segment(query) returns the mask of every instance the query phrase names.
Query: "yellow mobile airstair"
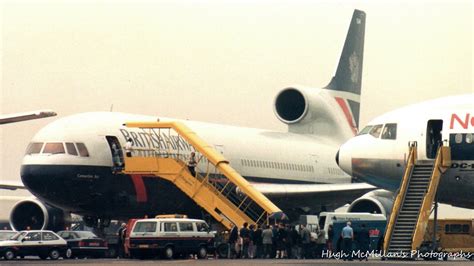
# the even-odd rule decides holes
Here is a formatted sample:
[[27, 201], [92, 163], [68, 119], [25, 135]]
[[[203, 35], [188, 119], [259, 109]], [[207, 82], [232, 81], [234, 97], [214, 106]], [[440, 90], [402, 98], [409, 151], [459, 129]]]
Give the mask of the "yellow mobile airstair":
[[439, 147], [434, 161], [417, 161], [417, 147], [416, 142], [410, 143], [410, 150], [406, 168], [398, 194], [394, 202], [390, 218], [387, 224], [383, 248], [387, 257], [396, 258], [395, 253], [400, 258], [411, 258], [412, 251], [419, 250], [422, 243], [435, 198], [441, 174], [445, 172], [450, 165], [450, 151], [449, 147], [443, 146]]
[[[234, 224], [240, 227], [246, 222], [250, 224], [262, 224], [267, 222], [269, 218], [275, 218], [284, 216], [281, 210], [262, 194], [254, 189], [252, 185], [230, 166], [229, 162], [215, 148], [204, 141], [194, 132], [182, 123], [176, 122], [138, 122], [126, 123], [125, 126], [133, 128], [139, 128], [148, 136], [148, 140], [157, 148], [149, 149], [133, 149], [133, 157], [124, 157], [125, 166], [121, 173], [128, 174], [134, 174], [150, 176], [167, 180], [171, 182], [228, 229]], [[188, 167], [188, 163], [191, 150], [195, 152], [197, 164], [194, 177]], [[174, 139], [174, 144], [170, 141]]]

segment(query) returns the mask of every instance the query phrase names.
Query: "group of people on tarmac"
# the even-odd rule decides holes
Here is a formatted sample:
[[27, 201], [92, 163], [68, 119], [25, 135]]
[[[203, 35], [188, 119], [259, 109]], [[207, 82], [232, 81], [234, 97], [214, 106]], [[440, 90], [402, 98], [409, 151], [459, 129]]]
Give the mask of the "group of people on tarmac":
[[324, 230], [318, 230], [316, 238], [311, 233], [310, 229], [303, 225], [296, 226], [286, 225], [282, 223], [273, 225], [268, 225], [258, 226], [245, 224], [240, 229], [234, 226], [230, 232], [228, 243], [228, 258], [234, 259], [239, 258], [271, 258], [282, 259], [286, 258], [297, 259], [309, 259], [314, 257], [319, 254], [319, 258], [322, 252], [317, 251], [322, 250], [326, 247], [326, 242]]
[[[271, 258], [280, 259], [317, 259], [324, 258], [324, 251], [334, 252], [332, 240], [335, 235], [331, 224], [328, 229], [328, 239], [326, 239], [325, 230], [321, 228], [302, 224], [298, 225], [281, 224], [259, 226], [244, 224], [240, 229], [234, 226], [230, 232], [228, 243], [228, 258], [235, 259], [239, 258], [254, 259], [267, 259]], [[352, 252], [353, 242], [355, 238], [353, 230], [349, 221], [340, 234], [341, 244], [340, 249], [345, 255], [341, 258], [352, 260]], [[369, 235], [362, 232], [357, 234], [358, 242], [366, 244], [368, 248]]]

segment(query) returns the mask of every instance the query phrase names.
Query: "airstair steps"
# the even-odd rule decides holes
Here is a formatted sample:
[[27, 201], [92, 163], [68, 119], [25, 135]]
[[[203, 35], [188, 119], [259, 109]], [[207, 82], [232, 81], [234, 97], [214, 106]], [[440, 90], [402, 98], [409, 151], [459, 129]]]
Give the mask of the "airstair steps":
[[410, 149], [410, 153], [406, 169], [398, 195], [394, 203], [391, 216], [387, 226], [384, 242], [384, 250], [387, 252], [393, 252], [397, 254], [403, 254], [400, 252], [409, 252], [419, 247], [421, 243], [425, 230], [424, 224], [426, 224], [439, 181], [441, 173], [439, 169], [447, 165], [446, 160], [450, 160], [449, 151], [449, 147], [440, 147], [434, 162], [424, 161], [417, 164], [416, 159], [416, 142]]

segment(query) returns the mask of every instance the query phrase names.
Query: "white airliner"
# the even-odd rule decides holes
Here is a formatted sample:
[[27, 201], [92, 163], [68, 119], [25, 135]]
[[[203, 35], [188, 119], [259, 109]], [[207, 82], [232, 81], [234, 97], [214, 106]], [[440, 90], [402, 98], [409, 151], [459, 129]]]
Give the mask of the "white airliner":
[[[353, 136], [357, 129], [361, 86], [365, 22], [365, 13], [355, 9], [335, 76], [327, 86], [321, 89], [297, 86], [284, 89], [277, 94], [273, 108], [278, 119], [288, 125], [288, 132], [276, 132], [262, 129], [246, 128], [189, 121], [182, 121], [207, 142], [224, 154], [234, 168], [288, 214], [334, 209], [374, 189], [371, 185], [363, 183], [351, 184], [352, 178], [340, 170], [334, 159], [340, 144]], [[130, 129], [123, 126], [124, 122], [167, 120], [167, 118], [108, 112], [96, 113], [83, 113], [59, 119], [40, 130], [31, 141], [24, 158], [21, 173], [23, 183], [38, 199], [19, 203], [12, 212], [11, 221], [16, 229], [46, 227], [51, 219], [61, 221], [62, 215], [56, 216], [48, 212], [58, 209], [83, 215], [86, 222], [95, 225], [114, 218], [125, 218], [162, 213], [185, 213], [195, 216], [201, 215], [201, 209], [170, 182], [155, 177], [117, 174], [113, 171], [111, 144], [118, 142], [123, 147], [127, 138], [131, 137], [135, 148], [154, 148], [165, 144], [169, 150], [176, 150], [181, 139], [155, 133], [153, 138], [138, 129]], [[160, 139], [166, 140], [160, 145]]]
[[452, 96], [429, 101], [413, 105], [390, 112], [374, 119], [355, 137], [351, 139], [341, 146], [337, 158], [339, 165], [346, 173], [362, 181], [393, 191], [398, 190], [406, 163], [408, 151], [408, 142], [417, 141], [418, 160], [434, 160], [438, 143], [443, 142], [450, 146], [452, 161], [451, 167], [442, 175], [438, 191], [438, 197], [440, 202], [467, 208], [474, 208], [474, 94], [466, 94], [467, 95]]

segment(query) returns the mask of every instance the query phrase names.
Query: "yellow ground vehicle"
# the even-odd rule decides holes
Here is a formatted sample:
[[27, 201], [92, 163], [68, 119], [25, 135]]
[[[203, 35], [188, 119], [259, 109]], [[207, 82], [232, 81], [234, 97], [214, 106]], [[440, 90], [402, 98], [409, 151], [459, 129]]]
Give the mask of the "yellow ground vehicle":
[[[474, 258], [474, 219], [438, 219], [437, 226], [436, 238], [439, 249], [447, 254], [451, 254], [452, 256], [456, 256], [462, 252], [463, 257], [473, 260]], [[424, 238], [424, 244], [431, 244], [433, 239], [433, 227], [434, 223], [433, 219], [429, 219], [428, 226]]]

